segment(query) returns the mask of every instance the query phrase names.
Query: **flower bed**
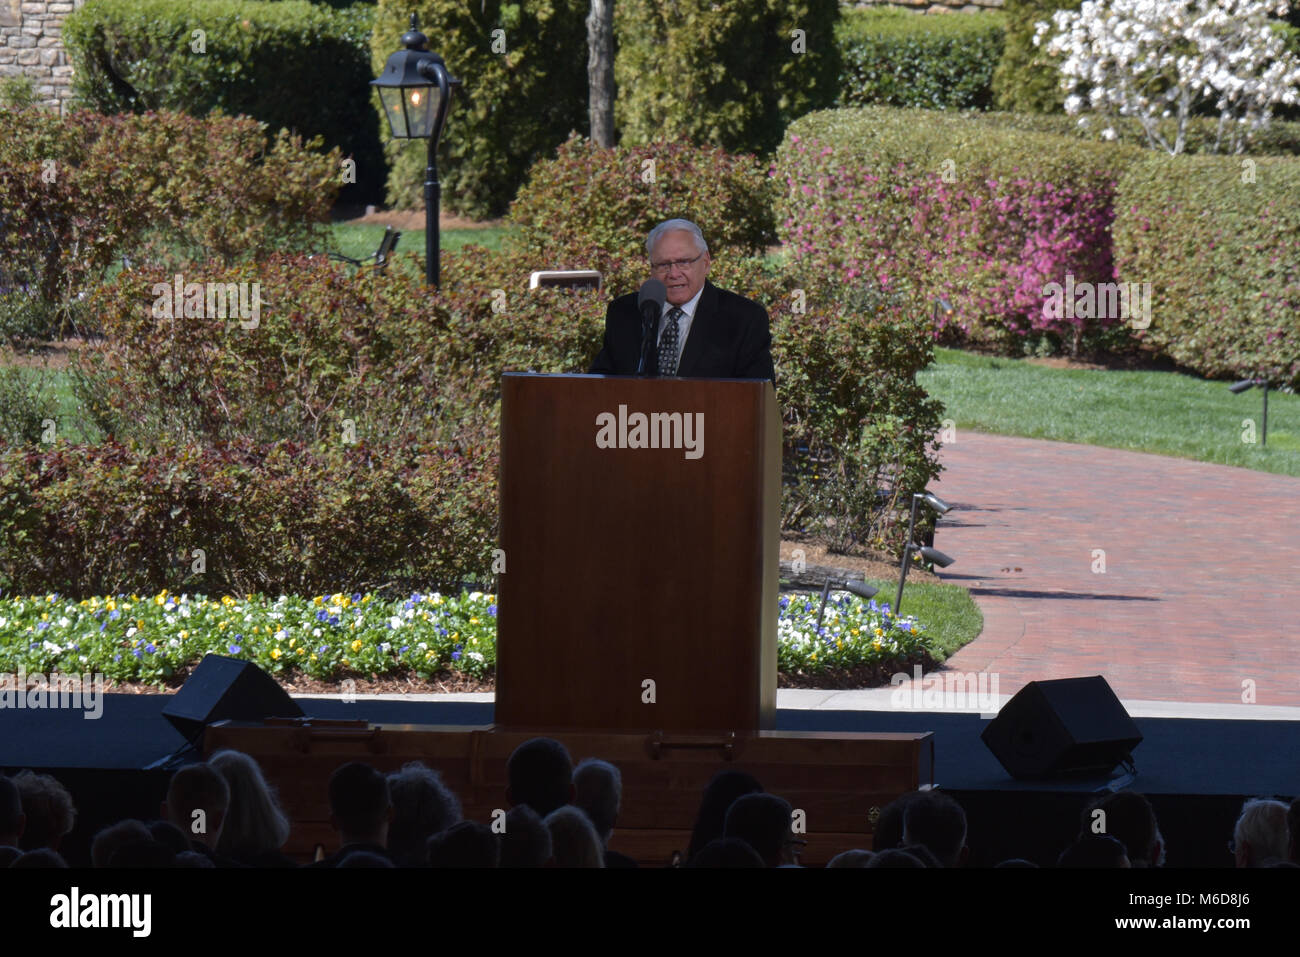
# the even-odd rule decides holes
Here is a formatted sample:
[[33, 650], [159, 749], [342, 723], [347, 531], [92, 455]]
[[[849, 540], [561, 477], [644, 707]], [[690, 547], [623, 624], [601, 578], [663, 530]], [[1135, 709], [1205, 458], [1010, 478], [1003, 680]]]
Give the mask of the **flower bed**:
[[[113, 682], [139, 682], [161, 686], [211, 653], [249, 660], [273, 675], [291, 677], [295, 672], [320, 680], [340, 679], [350, 674], [377, 676], [409, 675], [427, 680], [448, 672], [480, 679], [492, 676], [496, 659], [496, 596], [475, 591], [456, 595], [414, 593], [404, 600], [391, 601], [361, 593], [299, 597], [174, 595], [165, 590], [154, 596], [118, 595], [75, 601], [52, 594], [0, 600], [0, 673], [100, 673]], [[924, 629], [914, 617], [894, 618], [887, 603], [866, 602], [845, 592], [833, 592], [819, 632], [816, 628], [819, 593], [783, 594], [778, 625], [778, 668], [796, 681], [816, 675], [880, 669], [923, 660], [929, 652]]]

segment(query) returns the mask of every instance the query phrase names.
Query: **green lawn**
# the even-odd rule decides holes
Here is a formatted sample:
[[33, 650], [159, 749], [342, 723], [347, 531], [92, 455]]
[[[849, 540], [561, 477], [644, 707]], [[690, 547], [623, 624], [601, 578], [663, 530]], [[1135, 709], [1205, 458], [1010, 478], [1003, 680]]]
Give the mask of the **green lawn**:
[[[931, 652], [937, 662], [943, 662], [960, 648], [976, 638], [982, 630], [983, 622], [982, 614], [966, 588], [956, 585], [914, 581], [910, 579], [905, 583], [901, 608], [903, 616], [916, 616], [922, 624], [931, 644]], [[894, 578], [889, 580], [872, 579], [867, 582], [880, 589], [874, 599], [880, 604], [888, 603], [892, 607], [896, 598], [898, 581]]]
[[[337, 252], [355, 259], [360, 259], [373, 255], [386, 230], [382, 225], [339, 222], [330, 226], [332, 240], [326, 252]], [[471, 243], [491, 249], [498, 249], [507, 230], [500, 226], [441, 230], [440, 235], [440, 250], [453, 251]], [[399, 253], [415, 253], [423, 259], [425, 239], [425, 229], [402, 231], [396, 250]]]
[[[1260, 444], [1262, 393], [1255, 389], [1239, 395], [1229, 393], [1226, 382], [1213, 382], [1178, 373], [1054, 369], [1023, 360], [997, 358], [948, 349], [936, 349], [936, 362], [917, 376], [920, 384], [943, 403], [958, 433], [964, 429], [1142, 451], [1300, 476], [1300, 395], [1269, 392], [1267, 449]], [[1245, 419], [1254, 420], [1256, 444], [1243, 443]]]

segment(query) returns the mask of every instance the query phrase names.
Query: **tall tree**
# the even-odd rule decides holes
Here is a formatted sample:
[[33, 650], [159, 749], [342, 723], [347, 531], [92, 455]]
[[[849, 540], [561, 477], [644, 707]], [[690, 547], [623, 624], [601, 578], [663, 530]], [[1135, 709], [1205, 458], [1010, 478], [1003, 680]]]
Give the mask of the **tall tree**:
[[614, 65], [613, 0], [592, 0], [587, 23], [589, 59], [588, 63], [590, 135], [593, 142], [604, 148], [613, 147], [615, 138], [614, 113], [615, 90]]

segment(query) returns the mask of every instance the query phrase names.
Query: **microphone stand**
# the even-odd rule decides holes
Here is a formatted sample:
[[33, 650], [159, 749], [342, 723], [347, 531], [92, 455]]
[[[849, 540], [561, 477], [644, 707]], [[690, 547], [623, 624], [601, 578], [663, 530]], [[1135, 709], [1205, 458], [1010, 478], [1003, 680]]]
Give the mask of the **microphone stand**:
[[654, 309], [643, 307], [643, 331], [640, 358], [636, 375], [641, 376], [651, 375], [650, 368], [650, 361], [654, 339], [654, 334], [658, 319], [657, 314], [660, 308], [656, 303], [648, 302], [644, 306], [654, 306]]

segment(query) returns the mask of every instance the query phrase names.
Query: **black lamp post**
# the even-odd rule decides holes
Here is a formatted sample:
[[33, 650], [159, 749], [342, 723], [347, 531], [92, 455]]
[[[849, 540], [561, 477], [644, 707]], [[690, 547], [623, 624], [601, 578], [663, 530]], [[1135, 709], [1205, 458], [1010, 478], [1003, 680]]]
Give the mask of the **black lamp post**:
[[390, 56], [380, 77], [370, 82], [377, 87], [394, 139], [428, 139], [428, 150], [424, 189], [426, 208], [426, 279], [429, 285], [438, 285], [440, 277], [439, 264], [439, 224], [440, 184], [437, 177], [436, 152], [450, 103], [452, 90], [462, 82], [451, 76], [441, 56], [428, 51], [426, 36], [419, 31], [416, 15], [412, 13], [409, 31], [401, 37], [404, 49]]

